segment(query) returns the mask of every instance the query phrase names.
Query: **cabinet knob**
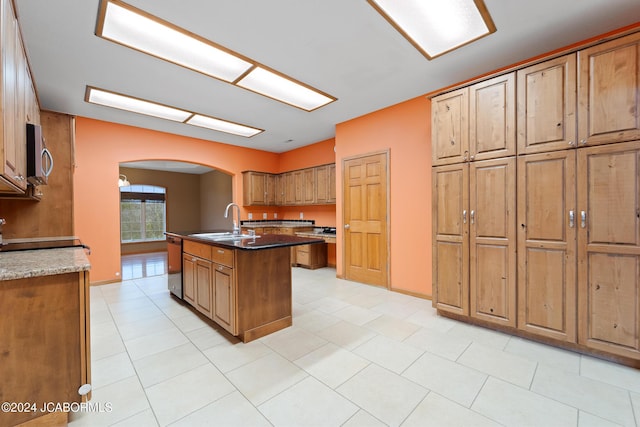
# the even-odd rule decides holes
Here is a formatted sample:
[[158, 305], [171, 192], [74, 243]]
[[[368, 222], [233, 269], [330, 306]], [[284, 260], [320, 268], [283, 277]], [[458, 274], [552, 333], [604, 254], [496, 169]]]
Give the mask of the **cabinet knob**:
[[91, 392], [92, 388], [91, 384], [86, 383], [79, 387], [78, 392], [79, 395], [83, 396]]
[[586, 145], [586, 142], [588, 142], [584, 139], [583, 138], [580, 142], [581, 145]]
[[344, 229], [349, 229], [350, 228], [350, 224], [345, 224], [344, 227]]
[[574, 144], [574, 141], [570, 141], [567, 143], [571, 146], [575, 145]]

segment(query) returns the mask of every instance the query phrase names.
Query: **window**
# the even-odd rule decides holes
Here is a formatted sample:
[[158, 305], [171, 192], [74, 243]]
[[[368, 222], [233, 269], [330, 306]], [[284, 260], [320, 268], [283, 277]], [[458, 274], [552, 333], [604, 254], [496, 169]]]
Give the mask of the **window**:
[[164, 240], [164, 233], [166, 229], [165, 188], [155, 186], [143, 185], [132, 185], [120, 187], [121, 201], [121, 243], [152, 241]]

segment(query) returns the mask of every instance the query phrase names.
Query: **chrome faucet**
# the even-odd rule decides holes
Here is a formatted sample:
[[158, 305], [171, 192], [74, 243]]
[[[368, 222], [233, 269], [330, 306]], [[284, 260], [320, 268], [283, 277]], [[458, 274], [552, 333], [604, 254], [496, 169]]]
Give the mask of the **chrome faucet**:
[[[237, 204], [233, 203], [229, 203], [226, 207], [224, 217], [228, 219], [229, 209], [235, 206], [237, 214], [237, 221], [233, 219], [233, 234], [235, 235], [240, 234], [241, 229], [240, 228], [240, 208]], [[232, 219], [233, 217], [233, 211], [232, 213]]]

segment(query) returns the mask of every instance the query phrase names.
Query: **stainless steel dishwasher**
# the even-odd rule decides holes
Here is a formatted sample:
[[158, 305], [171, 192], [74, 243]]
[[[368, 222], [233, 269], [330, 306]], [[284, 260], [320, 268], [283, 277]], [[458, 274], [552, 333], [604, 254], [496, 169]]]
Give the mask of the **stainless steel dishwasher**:
[[167, 243], [168, 259], [168, 287], [171, 293], [183, 300], [182, 269], [182, 239], [174, 236], [166, 236]]

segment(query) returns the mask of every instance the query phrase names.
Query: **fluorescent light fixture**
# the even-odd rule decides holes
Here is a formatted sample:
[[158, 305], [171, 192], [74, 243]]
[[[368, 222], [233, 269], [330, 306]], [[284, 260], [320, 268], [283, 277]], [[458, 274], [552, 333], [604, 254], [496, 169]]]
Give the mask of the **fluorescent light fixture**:
[[366, 0], [424, 55], [431, 59], [495, 32], [496, 28], [482, 0]]
[[174, 121], [183, 122], [193, 115], [193, 113], [186, 111], [148, 101], [88, 86], [86, 90], [85, 100], [90, 103], [97, 104], [114, 108]]
[[251, 137], [264, 131], [264, 130], [188, 111], [175, 108], [149, 101], [93, 87], [87, 86], [85, 97], [85, 101], [91, 103], [151, 116], [206, 128], [218, 131], [246, 137]]
[[211, 129], [223, 132], [239, 135], [239, 136], [250, 137], [262, 132], [263, 130], [246, 126], [223, 120], [207, 116], [196, 114], [185, 122], [188, 124]]
[[247, 75], [237, 82], [237, 85], [250, 90], [295, 106], [304, 110], [311, 111], [323, 106], [335, 100], [336, 99], [309, 88], [286, 77], [262, 67], [256, 67], [250, 71]]
[[244, 88], [306, 111], [312, 111], [337, 99], [271, 69], [215, 43], [118, 0], [102, 0], [96, 31], [96, 35], [105, 39], [184, 67]]
[[101, 37], [176, 64], [228, 82], [234, 81], [249, 69], [253, 64], [208, 41], [119, 1], [104, 1], [102, 5], [98, 28], [96, 34]]

